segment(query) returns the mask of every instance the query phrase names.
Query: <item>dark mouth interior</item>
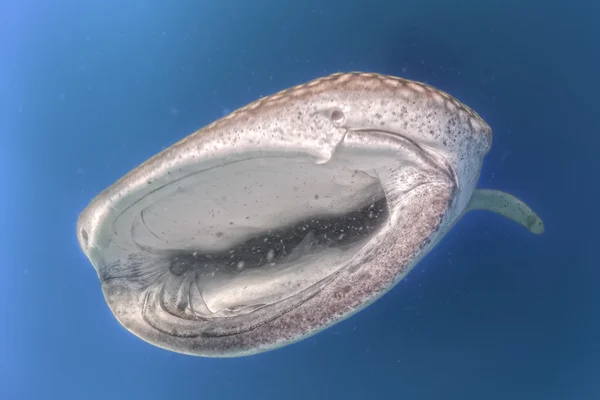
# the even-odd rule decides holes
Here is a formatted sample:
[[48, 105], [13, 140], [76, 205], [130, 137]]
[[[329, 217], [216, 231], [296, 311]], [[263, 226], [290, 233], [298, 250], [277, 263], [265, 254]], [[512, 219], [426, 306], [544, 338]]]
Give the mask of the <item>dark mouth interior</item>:
[[203, 251], [186, 251], [172, 255], [169, 264], [169, 272], [174, 277], [179, 277], [191, 287], [182, 289], [187, 293], [186, 304], [196, 317], [207, 318], [241, 315], [292, 296], [317, 283], [344, 266], [361, 247], [365, 245], [388, 218], [388, 211], [385, 199], [380, 199], [368, 205], [339, 216], [310, 218], [288, 227], [263, 232], [229, 249], [211, 253]]
[[258, 269], [262, 266], [293, 262], [307, 255], [331, 248], [348, 249], [354, 244], [370, 237], [373, 233], [387, 218], [387, 204], [383, 198], [365, 207], [336, 218], [332, 217], [312, 218], [287, 228], [266, 232], [251, 239], [226, 251], [211, 253], [192, 251], [187, 251], [179, 255], [174, 255], [170, 265], [170, 271], [175, 275], [179, 275], [193, 271], [204, 273], [208, 270], [221, 270], [233, 273], [238, 273], [244, 270]]

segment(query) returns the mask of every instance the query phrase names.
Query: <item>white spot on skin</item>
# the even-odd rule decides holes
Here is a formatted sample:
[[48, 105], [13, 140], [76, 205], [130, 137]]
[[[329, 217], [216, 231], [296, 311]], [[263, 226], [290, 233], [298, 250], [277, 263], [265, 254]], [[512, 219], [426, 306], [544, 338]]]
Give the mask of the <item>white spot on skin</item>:
[[399, 94], [403, 97], [407, 99], [413, 97], [414, 93], [412, 90], [407, 87], [403, 87], [405, 88], [400, 89]]
[[471, 125], [475, 131], [479, 131], [483, 129], [482, 125], [481, 125], [477, 119], [473, 118], [471, 118], [470, 121]]
[[444, 101], [444, 97], [438, 92], [433, 92], [431, 96], [435, 103], [439, 105], [443, 105], [445, 100]]
[[397, 87], [401, 85], [401, 82], [398, 80], [392, 79], [388, 79], [387, 81], [386, 79], [386, 84], [392, 87]]
[[410, 88], [419, 93], [424, 93], [425, 91], [424, 87], [421, 85], [417, 83], [413, 82], [409, 82], [408, 85]]
[[302, 96], [306, 94], [310, 91], [308, 88], [300, 88], [291, 93], [295, 96]]
[[270, 97], [269, 98], [270, 101], [274, 101], [279, 99], [285, 95], [281, 93], [274, 95]]
[[346, 82], [351, 79], [351, 75], [341, 75], [336, 81], [336, 82], [341, 84], [342, 83]]
[[249, 110], [253, 110], [261, 106], [263, 102], [262, 101], [258, 101], [252, 104], [248, 107]]

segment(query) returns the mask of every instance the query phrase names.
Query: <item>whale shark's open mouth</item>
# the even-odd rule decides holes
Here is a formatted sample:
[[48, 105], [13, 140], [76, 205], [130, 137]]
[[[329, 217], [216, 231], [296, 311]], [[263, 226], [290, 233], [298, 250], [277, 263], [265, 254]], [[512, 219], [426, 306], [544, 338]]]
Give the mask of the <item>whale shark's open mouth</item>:
[[[311, 297], [310, 293], [326, 284], [353, 259], [356, 255], [385, 224], [388, 218], [388, 205], [375, 166], [382, 163], [381, 154], [376, 161], [367, 156], [341, 150], [328, 163], [317, 163], [309, 157], [259, 157], [228, 163], [171, 181], [122, 212], [114, 221], [114, 232], [130, 232], [131, 247], [127, 262], [115, 262], [100, 273], [105, 285], [116, 279], [132, 281], [146, 293], [143, 314], [146, 322], [165, 333], [186, 336], [209, 332], [215, 335], [229, 335], [253, 328], [294, 308]], [[188, 329], [176, 329], [171, 326], [174, 317], [201, 324]], [[231, 319], [253, 313], [250, 326], [242, 320], [232, 325]], [[269, 307], [282, 302], [288, 303], [282, 310], [270, 311]], [[226, 318], [233, 329], [225, 329], [220, 325]]]
[[201, 129], [143, 163], [97, 196], [81, 214], [77, 226], [79, 244], [97, 271], [108, 306], [122, 325], [139, 337], [159, 347], [188, 354], [223, 357], [253, 354], [296, 342], [352, 315], [390, 290], [432, 248], [464, 210], [478, 178], [482, 159], [491, 144], [491, 130], [478, 115], [449, 95], [422, 83], [376, 74], [335, 74], [262, 98]]

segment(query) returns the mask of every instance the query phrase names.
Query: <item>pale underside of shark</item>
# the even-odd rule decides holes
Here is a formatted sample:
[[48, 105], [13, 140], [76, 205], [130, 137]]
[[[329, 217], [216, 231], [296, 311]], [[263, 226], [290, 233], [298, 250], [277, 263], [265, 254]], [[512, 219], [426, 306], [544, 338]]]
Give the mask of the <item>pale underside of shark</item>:
[[115, 316], [125, 328], [149, 343], [173, 351], [200, 356], [227, 357], [255, 354], [291, 344], [318, 332], [365, 308], [401, 281], [466, 212], [473, 209], [490, 210], [511, 219], [537, 234], [544, 232], [543, 222], [527, 205], [506, 192], [476, 189], [483, 159], [492, 145], [492, 130], [474, 111], [448, 94], [426, 84], [376, 73], [338, 73], [303, 84], [255, 101], [196, 132], [146, 161], [98, 195], [80, 215], [76, 229], [80, 246], [97, 271], [106, 301]]

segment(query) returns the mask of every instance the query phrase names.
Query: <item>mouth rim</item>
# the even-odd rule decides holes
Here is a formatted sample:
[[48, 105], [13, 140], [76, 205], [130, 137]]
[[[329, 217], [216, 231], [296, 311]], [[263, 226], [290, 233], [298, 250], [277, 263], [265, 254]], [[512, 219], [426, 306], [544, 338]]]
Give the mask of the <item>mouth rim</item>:
[[[342, 213], [331, 213], [329, 209], [326, 214], [318, 217], [306, 212], [305, 219], [294, 224], [299, 226], [310, 220], [319, 222], [347, 218], [353, 219], [355, 214], [363, 213], [369, 210], [377, 204], [384, 210], [382, 216], [375, 221], [372, 229], [365, 230], [362, 238], [356, 237], [357, 242], [350, 242], [351, 249], [349, 254], [338, 265], [335, 270], [297, 292], [282, 291], [282, 300], [277, 301], [289, 300], [290, 305], [284, 310], [245, 329], [230, 333], [224, 332], [218, 333], [219, 329], [202, 328], [201, 336], [208, 337], [215, 337], [240, 334], [255, 329], [260, 326], [279, 318], [316, 295], [322, 288], [330, 284], [339, 274], [343, 273], [349, 262], [357, 252], [368, 245], [373, 236], [377, 234], [388, 221], [387, 209], [388, 203], [381, 191], [383, 197], [378, 198], [356, 210], [352, 208]], [[172, 248], [162, 252], [157, 252], [134, 241], [137, 249], [129, 248], [127, 251], [129, 255], [141, 252], [146, 259], [145, 263], [160, 263], [168, 266], [176, 256], [188, 256], [192, 253], [196, 253], [198, 249], [184, 249]], [[107, 266], [102, 266], [99, 261], [95, 265], [99, 271], [99, 276], [103, 286], [109, 285], [111, 280], [127, 280], [132, 278], [136, 273], [118, 270], [114, 273], [107, 270]], [[128, 209], [122, 209], [110, 216], [112, 221], [104, 220], [104, 224], [116, 224], [120, 218], [133, 209], [137, 214], [143, 210], [142, 203], [134, 201]], [[229, 321], [233, 323], [240, 315], [234, 313], [232, 315], [210, 318], [198, 318], [208, 322]], [[161, 329], [147, 317], [147, 307], [143, 306], [143, 313], [148, 324], [163, 333], [168, 334], [168, 330]], [[369, 193], [377, 193], [381, 190], [381, 182], [377, 178], [374, 183], [370, 185]], [[265, 307], [266, 314], [270, 310], [276, 310], [275, 303], [268, 303], [262, 307], [252, 310], [251, 314]], [[148, 286], [144, 295], [144, 304], [148, 304], [150, 293], [152, 286]], [[353, 191], [365, 191], [363, 186], [351, 186]], [[178, 185], [179, 181], [169, 182], [169, 185]], [[340, 200], [344, 199], [343, 194], [339, 192]], [[292, 206], [283, 203], [284, 209]], [[227, 168], [231, 163], [222, 166]], [[319, 164], [314, 168], [322, 168]], [[142, 263], [140, 269], [144, 268]], [[304, 161], [307, 165], [309, 161]], [[201, 174], [208, 171], [202, 171]]]
[[[253, 354], [279, 347], [301, 340], [331, 326], [332, 323], [323, 320], [316, 328], [304, 334], [294, 337], [283, 337], [259, 346], [253, 345], [241, 347], [247, 349], [242, 351], [239, 346], [232, 346], [232, 356], [246, 355]], [[429, 163], [433, 163], [437, 171], [454, 181], [456, 177], [453, 170], [449, 166], [443, 156], [431, 149], [420, 145], [413, 141], [397, 133], [393, 133], [377, 130], [377, 132], [390, 135], [397, 139], [399, 138], [411, 144], [414, 149], [418, 149], [420, 153]], [[279, 320], [285, 315], [289, 314], [294, 309], [307, 302], [320, 292], [319, 290], [291, 308], [286, 310], [273, 318], [260, 324], [260, 326], [264, 326], [275, 320]], [[121, 323], [125, 327], [137, 336], [156, 346], [166, 348], [173, 350], [173, 347], [158, 340], [154, 341], [148, 340], [137, 332], [129, 328], [126, 324], [117, 314], [113, 309], [113, 313]], [[238, 336], [250, 331], [258, 328], [258, 325], [242, 332], [235, 332], [230, 335], [224, 335], [220, 333], [213, 334], [207, 331], [203, 336], [205, 339], [216, 338], [222, 338], [226, 336]], [[354, 310], [345, 310], [342, 317], [338, 316], [332, 316], [336, 321], [334, 322], [339, 322], [340, 318], [346, 318], [365, 307], [371, 302], [367, 302]], [[89, 253], [94, 247], [89, 245], [94, 242], [88, 233], [87, 243], [88, 245], [88, 252], [86, 254], [96, 269], [98, 270], [100, 266], [92, 261], [94, 255]], [[83, 212], [78, 222], [78, 232], [83, 240], [83, 235], [79, 230], [80, 226], [86, 226]], [[199, 355], [199, 354], [185, 350], [180, 347], [174, 351], [183, 353]], [[350, 267], [347, 265], [338, 272], [331, 276], [336, 277]], [[135, 196], [140, 197], [140, 194], [134, 191], [126, 192], [127, 196]], [[107, 198], [102, 199], [101, 196], [108, 196], [111, 192], [105, 191], [98, 196], [101, 201]], [[223, 357], [228, 356], [222, 350], [221, 353], [211, 356]], [[107, 209], [118, 212], [118, 207], [112, 206]], [[363, 129], [365, 130], [357, 130], [358, 133], [364, 133], [371, 130]], [[104, 292], [105, 288], [107, 282], [101, 280]], [[113, 194], [113, 197], [121, 200], [124, 198]], [[301, 154], [304, 156], [307, 154], [300, 152], [294, 152], [294, 154]], [[273, 157], [281, 157], [280, 152]], [[105, 296], [108, 303], [108, 296], [105, 291]], [[388, 198], [385, 203], [389, 208]], [[103, 230], [96, 230], [95, 233], [99, 233]], [[329, 281], [326, 286], [331, 285]], [[440, 159], [444, 162], [440, 164]], [[246, 156], [244, 159], [251, 158]], [[123, 212], [122, 206], [120, 211]], [[114, 214], [112, 218], [116, 218]], [[105, 224], [107, 219], [104, 219]], [[112, 310], [113, 308], [109, 301]], [[161, 346], [160, 342], [164, 343]]]

